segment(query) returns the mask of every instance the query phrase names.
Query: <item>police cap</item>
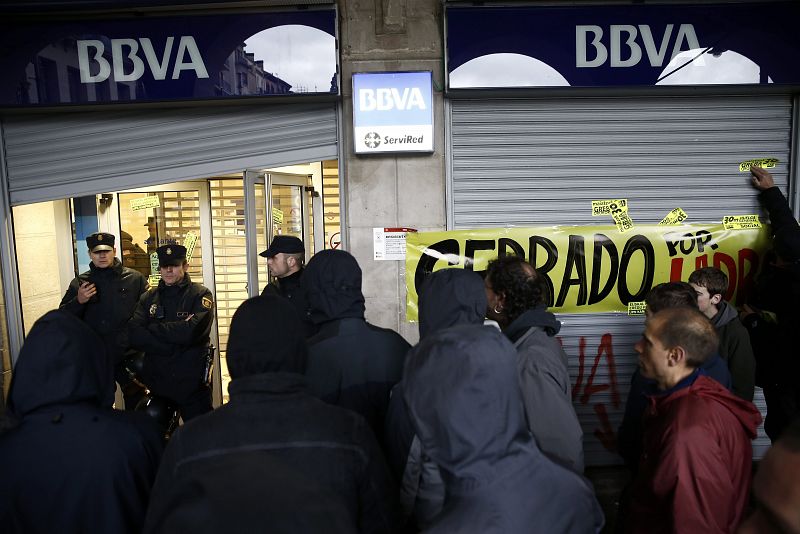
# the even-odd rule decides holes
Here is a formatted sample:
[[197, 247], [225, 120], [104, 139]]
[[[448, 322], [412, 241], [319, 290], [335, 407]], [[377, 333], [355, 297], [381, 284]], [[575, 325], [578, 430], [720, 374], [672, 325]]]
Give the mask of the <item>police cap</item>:
[[86, 237], [86, 241], [89, 251], [91, 252], [110, 251], [114, 249], [115, 239], [115, 235], [103, 232], [96, 232]]
[[304, 253], [305, 249], [302, 241], [298, 237], [287, 235], [279, 235], [274, 237], [269, 247], [260, 253], [260, 256], [268, 258], [274, 257], [276, 254], [281, 253], [291, 254]]
[[176, 244], [169, 244], [158, 247], [156, 251], [160, 266], [181, 265], [186, 259], [186, 254], [187, 250], [184, 246]]

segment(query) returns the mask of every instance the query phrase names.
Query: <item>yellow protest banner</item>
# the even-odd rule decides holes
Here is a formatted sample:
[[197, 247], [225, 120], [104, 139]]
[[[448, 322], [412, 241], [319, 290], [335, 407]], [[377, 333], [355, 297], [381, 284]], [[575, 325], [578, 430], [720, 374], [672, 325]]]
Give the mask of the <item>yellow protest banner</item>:
[[411, 322], [417, 320], [417, 291], [428, 273], [449, 267], [464, 268], [480, 272], [486, 269], [489, 261], [500, 255], [513, 254], [523, 256], [538, 269], [549, 289], [549, 305], [553, 312], [568, 313], [613, 312], [628, 313], [628, 303], [643, 301], [651, 288], [658, 283], [686, 279], [695, 269], [708, 266], [718, 267], [727, 274], [730, 282], [725, 298], [735, 303], [744, 300], [754, 281], [770, 241], [768, 228], [727, 230], [720, 224], [699, 224], [668, 227], [651, 224], [636, 226], [635, 231], [621, 234], [615, 226], [560, 226], [525, 228], [507, 228], [409, 233], [407, 237], [406, 269], [407, 317]]

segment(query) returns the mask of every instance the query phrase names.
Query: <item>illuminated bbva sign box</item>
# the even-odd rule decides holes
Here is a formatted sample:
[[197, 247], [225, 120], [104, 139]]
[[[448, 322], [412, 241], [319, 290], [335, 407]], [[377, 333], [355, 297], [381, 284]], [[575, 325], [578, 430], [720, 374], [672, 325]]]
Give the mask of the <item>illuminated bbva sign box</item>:
[[354, 146], [356, 154], [417, 152], [433, 152], [432, 72], [391, 72], [387, 73], [353, 73], [353, 100]]

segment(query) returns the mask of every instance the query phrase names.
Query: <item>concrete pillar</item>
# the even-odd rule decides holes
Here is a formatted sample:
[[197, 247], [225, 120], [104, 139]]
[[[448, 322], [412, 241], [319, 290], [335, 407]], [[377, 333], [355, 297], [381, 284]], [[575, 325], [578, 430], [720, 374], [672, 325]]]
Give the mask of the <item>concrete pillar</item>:
[[[418, 339], [417, 325], [405, 321], [405, 267], [402, 262], [373, 260], [372, 235], [373, 227], [410, 227], [423, 231], [444, 230], [446, 225], [445, 195], [444, 120], [442, 91], [444, 84], [441, 20], [441, 3], [437, 0], [339, 0], [344, 143], [341, 149], [344, 175], [341, 179], [346, 200], [346, 230], [349, 241], [349, 250], [357, 259], [363, 270], [363, 290], [366, 300], [367, 318], [371, 323], [396, 330], [412, 343]], [[384, 155], [356, 156], [353, 149], [352, 94], [352, 73], [357, 72], [384, 72], [389, 71], [432, 71], [434, 84], [434, 109], [435, 153], [422, 155]]]

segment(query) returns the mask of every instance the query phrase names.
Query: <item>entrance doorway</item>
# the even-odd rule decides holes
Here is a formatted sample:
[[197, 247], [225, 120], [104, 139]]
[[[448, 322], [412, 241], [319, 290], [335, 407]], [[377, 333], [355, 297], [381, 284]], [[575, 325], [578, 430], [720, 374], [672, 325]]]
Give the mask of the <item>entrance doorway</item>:
[[213, 378], [213, 401], [216, 406], [226, 401], [229, 378], [225, 359], [230, 321], [236, 309], [248, 297], [258, 295], [269, 280], [266, 261], [258, 256], [274, 235], [295, 235], [305, 243], [307, 260], [318, 250], [338, 247], [340, 231], [338, 161], [332, 160], [272, 169], [247, 170], [240, 173], [214, 176], [201, 179], [19, 206], [13, 209], [21, 307], [18, 317], [27, 332], [38, 317], [57, 307], [72, 278], [90, 267], [84, 239], [95, 231], [105, 231], [116, 235], [117, 254], [124, 265], [142, 273], [154, 287], [158, 282], [157, 260], [153, 254], [159, 245], [174, 243], [185, 245], [190, 250], [189, 273], [192, 279], [208, 287], [215, 296], [216, 320], [212, 332], [212, 341], [218, 349]]

